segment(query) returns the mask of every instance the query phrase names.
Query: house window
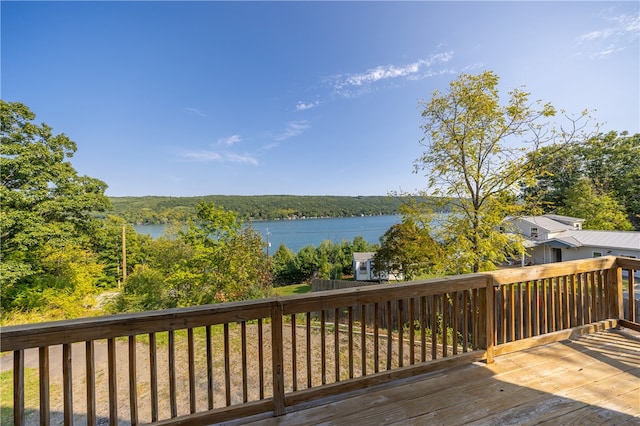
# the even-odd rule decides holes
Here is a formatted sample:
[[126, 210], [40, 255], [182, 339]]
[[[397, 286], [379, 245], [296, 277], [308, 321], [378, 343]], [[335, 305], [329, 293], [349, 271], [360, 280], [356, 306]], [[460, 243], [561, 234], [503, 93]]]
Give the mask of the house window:
[[366, 273], [367, 271], [367, 262], [360, 262], [359, 267], [359, 271], [362, 273]]
[[600, 257], [602, 256], [602, 252], [593, 252], [593, 258]]
[[531, 228], [530, 229], [530, 236], [533, 238], [538, 238], [538, 229], [537, 227], [533, 227]]

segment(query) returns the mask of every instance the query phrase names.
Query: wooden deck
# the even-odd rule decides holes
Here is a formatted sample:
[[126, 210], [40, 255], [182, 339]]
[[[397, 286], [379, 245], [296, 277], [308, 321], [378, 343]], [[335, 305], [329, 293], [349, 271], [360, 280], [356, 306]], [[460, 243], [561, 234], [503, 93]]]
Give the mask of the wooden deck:
[[227, 424], [274, 425], [380, 425], [405, 424], [414, 425], [490, 425], [527, 424], [640, 425], [640, 333], [627, 329], [606, 331], [496, 357], [493, 364], [477, 363], [465, 365], [330, 398], [318, 400], [304, 406], [299, 406], [282, 417], [270, 417], [266, 413], [250, 419], [242, 419]]

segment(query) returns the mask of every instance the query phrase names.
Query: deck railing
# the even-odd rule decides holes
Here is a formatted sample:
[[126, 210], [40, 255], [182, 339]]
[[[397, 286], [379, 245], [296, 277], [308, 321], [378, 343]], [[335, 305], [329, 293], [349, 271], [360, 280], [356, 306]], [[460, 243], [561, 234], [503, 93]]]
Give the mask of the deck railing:
[[86, 423], [95, 424], [107, 417], [111, 425], [123, 419], [133, 424], [152, 422], [159, 424], [206, 424], [268, 412], [279, 415], [299, 403], [360, 388], [387, 381], [483, 359], [490, 362], [495, 355], [597, 329], [622, 325], [637, 329], [633, 302], [623, 309], [623, 269], [628, 281], [629, 300], [634, 300], [634, 273], [640, 269], [640, 259], [604, 257], [593, 259], [398, 284], [384, 284], [262, 300], [17, 326], [3, 327], [0, 338], [0, 351], [13, 353], [14, 424]]

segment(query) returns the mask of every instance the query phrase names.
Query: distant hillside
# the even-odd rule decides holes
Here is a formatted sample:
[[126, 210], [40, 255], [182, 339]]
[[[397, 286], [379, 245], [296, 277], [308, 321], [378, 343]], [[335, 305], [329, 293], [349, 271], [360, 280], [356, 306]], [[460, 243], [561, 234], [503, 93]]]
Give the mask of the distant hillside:
[[267, 220], [308, 217], [345, 217], [365, 215], [386, 215], [397, 214], [400, 205], [408, 200], [396, 197], [384, 196], [302, 196], [280, 195], [241, 196], [209, 195], [211, 196], [184, 197], [147, 196], [141, 197], [110, 197], [113, 209], [105, 213], [121, 216], [131, 223], [155, 223], [182, 222], [195, 216], [196, 206], [203, 201], [212, 202], [226, 209], [236, 211], [243, 220]]

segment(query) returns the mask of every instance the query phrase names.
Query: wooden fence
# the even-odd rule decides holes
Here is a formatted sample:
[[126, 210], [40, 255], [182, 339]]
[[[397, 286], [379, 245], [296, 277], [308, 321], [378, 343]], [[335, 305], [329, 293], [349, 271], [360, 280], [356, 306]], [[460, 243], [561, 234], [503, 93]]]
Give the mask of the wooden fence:
[[[132, 424], [152, 422], [159, 424], [208, 424], [268, 412], [278, 416], [295, 404], [388, 381], [484, 359], [490, 363], [495, 355], [597, 329], [621, 325], [637, 329], [634, 304], [624, 310], [622, 269], [628, 270], [630, 299], [634, 299], [634, 272], [640, 269], [640, 260], [610, 257], [396, 284], [381, 284], [269, 299], [8, 327], [1, 330], [0, 350], [13, 356], [13, 423], [96, 423], [106, 421], [113, 425], [124, 418]], [[31, 369], [31, 354], [36, 365]]]

